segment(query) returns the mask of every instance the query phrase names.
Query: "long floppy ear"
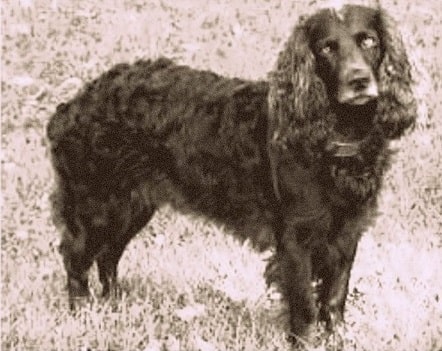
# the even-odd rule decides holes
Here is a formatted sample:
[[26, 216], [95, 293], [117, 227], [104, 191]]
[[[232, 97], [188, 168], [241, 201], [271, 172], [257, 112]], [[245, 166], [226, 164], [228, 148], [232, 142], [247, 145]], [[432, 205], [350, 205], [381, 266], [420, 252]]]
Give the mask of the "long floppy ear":
[[384, 10], [379, 10], [379, 31], [382, 42], [384, 57], [379, 70], [379, 81], [380, 99], [378, 107], [378, 122], [382, 127], [387, 137], [392, 138], [400, 137], [408, 127], [413, 126], [416, 119], [417, 111], [417, 106], [413, 90], [414, 80], [413, 82], [412, 71], [402, 39], [395, 22]]
[[[309, 46], [308, 33], [308, 19], [301, 19], [300, 23], [295, 28], [279, 55], [274, 71], [270, 73], [269, 79], [270, 83], [269, 98], [269, 140], [271, 148], [282, 150], [295, 147], [301, 147], [310, 148], [314, 147], [316, 142], [325, 138], [326, 127], [317, 120], [324, 119], [328, 109], [329, 103], [324, 84], [316, 73], [315, 57]], [[315, 121], [320, 124], [315, 127], [311, 126]], [[301, 156], [303, 150], [299, 149], [297, 154]]]

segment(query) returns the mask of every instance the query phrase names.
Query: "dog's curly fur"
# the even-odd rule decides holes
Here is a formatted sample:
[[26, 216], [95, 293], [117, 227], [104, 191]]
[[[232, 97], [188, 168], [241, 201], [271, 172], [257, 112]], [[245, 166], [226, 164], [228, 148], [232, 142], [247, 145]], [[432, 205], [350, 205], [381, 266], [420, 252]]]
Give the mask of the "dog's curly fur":
[[[148, 221], [159, 206], [168, 202], [180, 210], [197, 212], [229, 225], [260, 248], [275, 243], [276, 252], [267, 269], [267, 280], [278, 284], [288, 304], [291, 331], [308, 338], [317, 319], [324, 320], [330, 328], [342, 318], [350, 273], [360, 234], [376, 216], [376, 198], [380, 188], [383, 174], [390, 162], [389, 140], [401, 136], [415, 121], [416, 105], [413, 97], [411, 70], [402, 42], [391, 20], [383, 10], [347, 5], [339, 15], [332, 10], [325, 10], [304, 19], [296, 26], [279, 56], [268, 82], [256, 82], [222, 77], [213, 73], [176, 65], [167, 59], [140, 61], [132, 65], [120, 64], [89, 84], [71, 101], [58, 107], [48, 126], [48, 133], [58, 185], [54, 197], [54, 210], [63, 231], [61, 248], [68, 277], [68, 286], [71, 299], [88, 294], [87, 272], [93, 262], [97, 262], [104, 295], [115, 285], [118, 262], [127, 243]], [[372, 64], [378, 90], [375, 100], [362, 105], [337, 104], [330, 96], [330, 86], [322, 75], [317, 55], [312, 48], [311, 29], [325, 18], [346, 18], [355, 14], [368, 16], [379, 37], [379, 64]], [[321, 280], [318, 301], [313, 297], [312, 279]]]

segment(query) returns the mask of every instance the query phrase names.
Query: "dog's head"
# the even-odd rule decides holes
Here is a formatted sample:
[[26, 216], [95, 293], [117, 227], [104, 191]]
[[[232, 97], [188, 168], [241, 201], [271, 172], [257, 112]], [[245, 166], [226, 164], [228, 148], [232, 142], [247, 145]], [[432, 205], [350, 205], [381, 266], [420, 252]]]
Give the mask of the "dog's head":
[[361, 6], [347, 5], [340, 10], [328, 9], [322, 10], [309, 17], [300, 20], [278, 58], [276, 69], [271, 73], [269, 100], [271, 124], [270, 138], [272, 143], [278, 147], [302, 149], [308, 153], [316, 149], [319, 153], [327, 151], [338, 157], [353, 156], [361, 151], [361, 147], [379, 147], [382, 143], [371, 145], [370, 136], [376, 134], [378, 138], [390, 139], [401, 136], [408, 127], [412, 125], [416, 117], [416, 104], [413, 96], [411, 71], [409, 62], [400, 36], [391, 18], [381, 9], [375, 9]]

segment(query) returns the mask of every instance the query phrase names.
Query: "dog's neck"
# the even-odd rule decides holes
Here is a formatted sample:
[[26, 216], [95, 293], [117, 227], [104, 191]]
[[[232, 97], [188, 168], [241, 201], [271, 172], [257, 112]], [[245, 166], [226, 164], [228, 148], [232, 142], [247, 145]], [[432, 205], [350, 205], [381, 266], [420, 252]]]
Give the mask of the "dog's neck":
[[377, 106], [376, 100], [361, 106], [338, 104], [336, 103], [331, 106], [336, 118], [334, 129], [334, 133], [328, 143], [326, 151], [330, 153], [335, 157], [353, 157], [359, 155], [361, 146], [368, 137], [373, 133], [375, 126], [375, 117]]

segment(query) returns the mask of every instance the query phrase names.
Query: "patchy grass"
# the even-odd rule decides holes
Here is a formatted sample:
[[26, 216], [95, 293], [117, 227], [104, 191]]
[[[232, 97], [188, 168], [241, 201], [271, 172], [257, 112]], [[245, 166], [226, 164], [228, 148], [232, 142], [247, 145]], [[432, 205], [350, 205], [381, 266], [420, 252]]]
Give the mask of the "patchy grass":
[[[97, 301], [73, 314], [68, 313], [64, 270], [57, 249], [59, 236], [51, 222], [48, 199], [53, 180], [47, 153], [44, 128], [56, 105], [72, 97], [83, 83], [118, 62], [165, 55], [179, 62], [229, 75], [261, 79], [271, 68], [279, 49], [299, 15], [324, 5], [325, 1], [240, 1], [106, 0], [101, 2], [57, 0], [4, 0], [2, 4], [2, 178], [1, 295], [2, 349], [7, 350], [254, 350], [282, 350], [290, 348], [284, 338], [284, 323], [282, 303], [274, 292], [266, 290], [262, 276], [265, 265], [264, 257], [237, 243], [223, 229], [201, 218], [185, 217], [165, 207], [128, 247], [119, 266], [124, 290], [122, 301]], [[442, 174], [441, 71], [441, 3], [385, 0], [383, 4], [410, 34], [405, 37], [419, 69], [419, 93], [422, 104], [420, 120], [415, 132], [398, 143], [399, 151], [395, 165], [388, 175], [380, 206], [381, 213], [376, 224], [362, 238], [352, 276], [347, 313], [345, 344], [347, 350], [442, 350], [442, 243]], [[98, 293], [97, 278], [93, 272], [92, 289]]]

